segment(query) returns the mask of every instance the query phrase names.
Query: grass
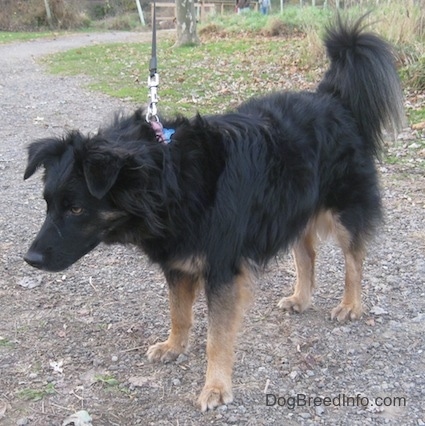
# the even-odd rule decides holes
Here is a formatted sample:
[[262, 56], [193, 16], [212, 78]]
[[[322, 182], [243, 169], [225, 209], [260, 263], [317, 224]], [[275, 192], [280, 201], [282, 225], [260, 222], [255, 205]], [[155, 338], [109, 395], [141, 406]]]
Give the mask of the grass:
[[48, 383], [45, 387], [40, 389], [30, 388], [26, 388], [20, 391], [19, 392], [18, 394], [21, 399], [28, 401], [32, 401], [34, 402], [42, 400], [46, 396], [54, 394], [56, 391], [53, 383]]
[[[174, 49], [172, 41], [160, 41], [158, 48], [158, 70], [161, 78], [159, 91], [161, 111], [168, 113], [193, 113], [197, 111], [204, 113], [219, 112], [254, 94], [278, 88], [282, 85], [282, 69], [287, 61], [291, 62], [296, 54], [296, 43], [278, 39], [266, 39], [253, 43], [251, 39], [243, 38], [237, 39], [232, 38], [219, 40], [190, 48], [185, 47]], [[60, 74], [71, 75], [85, 74], [93, 78], [90, 88], [101, 91], [115, 97], [125, 98], [140, 104], [146, 104], [148, 92], [147, 86], [148, 66], [150, 55], [150, 44], [123, 44], [121, 45], [104, 45], [72, 50], [49, 57], [47, 61], [52, 72]]]
[[[325, 61], [324, 51], [321, 40], [324, 26], [331, 20], [333, 10], [329, 8], [285, 6], [282, 15], [264, 16], [256, 12], [240, 15], [232, 14], [215, 17], [199, 26], [199, 32], [204, 42], [201, 46], [186, 48], [172, 48], [174, 40], [159, 42], [158, 51], [160, 111], [167, 114], [179, 112], [184, 114], [222, 112], [250, 96], [280, 88], [292, 89], [284, 73], [302, 73], [299, 89], [309, 88], [308, 83], [315, 82], [322, 72]], [[140, 104], [147, 103], [148, 91], [146, 87], [147, 71], [150, 55], [150, 43], [144, 44], [104, 45], [73, 50], [50, 57], [48, 62], [53, 73], [69, 75], [85, 74], [93, 78], [89, 87], [115, 97], [124, 98]], [[379, 6], [367, 19], [379, 33], [385, 34], [408, 54], [401, 74], [411, 86], [419, 76], [423, 76], [422, 66], [423, 34], [421, 30], [425, 14], [415, 7], [412, 0], [401, 2], [394, 1]], [[352, 7], [347, 13], [354, 16], [360, 16], [365, 11]], [[410, 31], [397, 32], [394, 28], [397, 21], [403, 21], [403, 27]], [[415, 40], [412, 26], [416, 28], [418, 33]], [[283, 37], [268, 37], [276, 32]]]
[[108, 375], [96, 375], [95, 378], [96, 382], [100, 383], [106, 387], [109, 388], [113, 388], [119, 386], [119, 381], [112, 376]]
[[3, 347], [10, 347], [14, 346], [14, 343], [8, 339], [0, 336], [0, 348]]
[[52, 36], [55, 34], [51, 32], [8, 32], [0, 31], [0, 44], [3, 43], [7, 43], [21, 41], [28, 41], [34, 39], [47, 37]]
[[410, 122], [414, 124], [421, 123], [425, 122], [425, 106], [424, 108], [413, 110], [408, 111], [408, 117]]

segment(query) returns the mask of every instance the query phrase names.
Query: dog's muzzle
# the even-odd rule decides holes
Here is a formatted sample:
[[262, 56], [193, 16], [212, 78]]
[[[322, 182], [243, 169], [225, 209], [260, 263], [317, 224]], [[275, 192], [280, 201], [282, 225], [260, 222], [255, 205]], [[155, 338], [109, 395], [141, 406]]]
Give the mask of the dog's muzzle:
[[24, 257], [24, 259], [27, 263], [33, 267], [40, 269], [42, 269], [44, 264], [44, 256], [41, 254], [30, 249], [26, 254]]

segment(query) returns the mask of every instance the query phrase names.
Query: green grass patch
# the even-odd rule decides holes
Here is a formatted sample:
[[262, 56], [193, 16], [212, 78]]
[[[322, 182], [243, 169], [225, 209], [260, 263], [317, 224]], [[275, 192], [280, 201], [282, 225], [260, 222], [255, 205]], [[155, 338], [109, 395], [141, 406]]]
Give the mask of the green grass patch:
[[51, 37], [55, 34], [51, 32], [8, 32], [0, 31], [0, 43], [7, 43], [21, 41], [27, 41], [39, 38]]
[[[255, 94], [281, 88], [284, 82], [283, 73], [284, 67], [292, 62], [297, 50], [297, 43], [280, 38], [259, 40], [252, 44], [252, 39], [240, 38], [227, 38], [193, 47], [173, 48], [173, 41], [161, 41], [158, 46], [158, 70], [160, 77], [159, 95], [161, 112], [173, 114], [177, 112], [193, 114], [197, 111], [204, 113], [220, 112]], [[51, 56], [46, 60], [52, 73], [68, 75], [84, 74], [92, 77], [93, 81], [88, 87], [116, 97], [125, 98], [140, 104], [145, 104], [148, 99], [147, 78], [151, 48], [150, 43], [144, 44], [100, 45], [81, 49], [76, 49]]]
[[410, 110], [407, 112], [408, 118], [410, 123], [413, 124], [421, 123], [425, 122], [425, 107], [421, 109]]
[[14, 343], [8, 339], [0, 336], [0, 348], [5, 347], [10, 347], [14, 346]]
[[328, 8], [306, 7], [301, 8], [297, 6], [285, 6], [281, 14], [279, 9], [269, 15], [265, 16], [258, 12], [251, 12], [239, 15], [235, 14], [215, 15], [211, 16], [206, 22], [200, 25], [201, 33], [203, 28], [207, 28], [212, 25], [228, 34], [234, 34], [241, 35], [241, 33], [259, 33], [263, 32], [275, 22], [279, 21], [286, 25], [288, 29], [304, 30], [306, 28], [322, 28], [332, 15], [332, 9]]
[[96, 375], [95, 378], [96, 382], [100, 383], [105, 386], [105, 387], [110, 388], [118, 387], [120, 383], [119, 382], [117, 379], [110, 375]]
[[42, 400], [46, 396], [54, 394], [56, 392], [53, 383], [48, 383], [45, 387], [40, 389], [32, 388], [27, 388], [22, 390], [18, 392], [18, 396], [22, 399], [26, 400], [27, 401], [32, 401], [34, 402]]

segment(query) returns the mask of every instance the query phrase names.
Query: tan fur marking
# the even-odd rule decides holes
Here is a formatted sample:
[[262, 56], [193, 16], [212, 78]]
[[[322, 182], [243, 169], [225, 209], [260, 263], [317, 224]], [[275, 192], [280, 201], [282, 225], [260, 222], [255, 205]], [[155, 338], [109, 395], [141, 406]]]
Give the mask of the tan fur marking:
[[316, 234], [321, 238], [334, 237], [343, 251], [345, 262], [345, 287], [342, 301], [336, 308], [332, 310], [331, 317], [340, 321], [359, 318], [362, 312], [361, 295], [362, 265], [364, 254], [362, 249], [354, 251], [349, 231], [342, 225], [337, 215], [328, 210], [320, 213], [309, 222], [302, 236], [295, 244], [293, 249], [297, 278], [293, 294], [280, 300], [278, 306], [284, 309], [301, 312], [308, 308], [311, 303], [311, 297], [315, 282], [314, 277], [315, 249]]
[[227, 287], [222, 293], [211, 301], [209, 308], [207, 348], [207, 354], [208, 362], [205, 385], [199, 397], [198, 402], [202, 411], [215, 408], [220, 405], [229, 403], [233, 400], [232, 387], [232, 375], [234, 360], [234, 347], [238, 330], [241, 324], [244, 312], [251, 299], [251, 295], [252, 275], [248, 268], [244, 268], [240, 274], [236, 277], [234, 283], [231, 287]]
[[179, 270], [188, 274], [195, 275], [201, 275], [205, 268], [205, 259], [200, 256], [194, 256], [180, 260], [176, 260], [171, 263], [171, 268], [169, 269], [174, 269]]
[[171, 319], [171, 331], [167, 341], [153, 345], [148, 349], [147, 356], [150, 361], [159, 361], [168, 362], [177, 358], [179, 354], [184, 353], [188, 346], [190, 329], [193, 323], [193, 317], [192, 306], [199, 292], [200, 286], [200, 280], [192, 276], [182, 274], [181, 279], [177, 282], [170, 283], [169, 290], [169, 299]]
[[314, 269], [315, 265], [315, 231], [309, 226], [305, 233], [294, 246], [293, 251], [293, 255], [296, 268], [296, 272], [297, 278], [293, 295], [281, 299], [278, 305], [281, 308], [287, 310], [292, 310], [296, 312], [302, 312], [308, 308], [311, 304], [311, 297], [315, 282], [315, 273]]
[[362, 269], [364, 254], [363, 250], [354, 251], [351, 244], [351, 238], [347, 229], [338, 221], [336, 221], [336, 237], [343, 251], [345, 259], [345, 287], [341, 303], [331, 312], [331, 318], [340, 321], [344, 321], [348, 319], [352, 320], [360, 318], [362, 311], [361, 291]]

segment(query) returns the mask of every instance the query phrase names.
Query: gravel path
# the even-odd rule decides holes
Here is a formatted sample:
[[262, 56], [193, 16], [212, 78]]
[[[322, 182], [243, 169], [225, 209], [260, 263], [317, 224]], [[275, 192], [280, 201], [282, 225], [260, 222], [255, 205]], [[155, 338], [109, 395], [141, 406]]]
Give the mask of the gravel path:
[[[145, 40], [148, 34], [109, 33], [73, 36], [0, 46], [0, 169], [1, 173], [0, 240], [0, 425], [60, 425], [69, 415], [84, 409], [93, 417], [93, 425], [349, 425], [382, 424], [425, 425], [425, 337], [424, 333], [425, 311], [425, 181], [422, 168], [413, 163], [402, 166], [381, 166], [387, 217], [381, 233], [372, 245], [365, 265], [364, 282], [365, 316], [358, 322], [340, 324], [329, 321], [329, 312], [338, 302], [342, 292], [343, 273], [341, 255], [332, 245], [324, 244], [318, 259], [317, 288], [312, 309], [301, 315], [288, 315], [275, 307], [282, 294], [289, 294], [295, 274], [291, 259], [283, 255], [270, 265], [269, 270], [258, 283], [256, 299], [247, 316], [239, 341], [234, 379], [235, 402], [202, 415], [193, 404], [203, 384], [205, 370], [206, 312], [205, 302], [202, 298], [196, 306], [197, 323], [194, 327], [190, 352], [167, 365], [148, 364], [144, 354], [150, 344], [167, 336], [169, 325], [166, 289], [161, 273], [133, 248], [100, 247], [62, 274], [41, 273], [25, 265], [22, 256], [43, 220], [44, 212], [39, 175], [24, 183], [22, 178], [26, 159], [25, 146], [35, 138], [61, 134], [64, 129], [94, 130], [118, 108], [132, 109], [134, 105], [88, 91], [83, 77], [72, 78], [49, 75], [35, 59], [48, 53], [94, 43]], [[411, 141], [415, 136], [407, 133], [403, 136]]]

